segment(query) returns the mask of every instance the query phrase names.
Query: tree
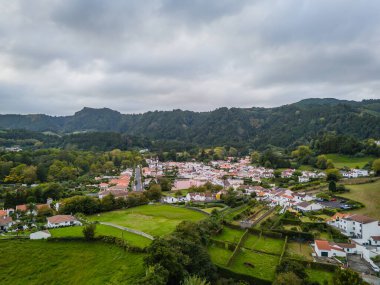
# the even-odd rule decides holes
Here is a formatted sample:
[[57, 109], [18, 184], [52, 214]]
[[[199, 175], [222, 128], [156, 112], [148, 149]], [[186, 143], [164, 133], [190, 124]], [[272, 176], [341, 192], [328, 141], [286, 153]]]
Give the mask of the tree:
[[[279, 273], [283, 273], [292, 272], [302, 280], [307, 278], [307, 274], [305, 270], [305, 267], [300, 263], [296, 261], [288, 260], [286, 260], [280, 263], [276, 268], [276, 272]], [[281, 283], [280, 283], [278, 284], [283, 284]]]
[[328, 191], [335, 192], [337, 191], [336, 182], [333, 180], [331, 180], [329, 183], [328, 189], [330, 190]]
[[171, 183], [169, 179], [163, 177], [159, 179], [159, 183], [161, 187], [161, 190], [164, 191], [170, 191], [172, 186], [171, 187]]
[[210, 285], [210, 283], [208, 281], [197, 276], [190, 276], [186, 278], [185, 279], [181, 284], [184, 285]]
[[350, 269], [344, 269], [338, 268], [335, 272], [334, 276], [333, 277], [333, 284], [336, 285], [362, 285], [366, 284], [363, 280], [359, 275], [359, 274], [355, 272]]
[[82, 230], [84, 236], [86, 240], [93, 240], [95, 236], [96, 226], [96, 224], [89, 224], [87, 225], [83, 228], [83, 232]]
[[154, 201], [158, 201], [160, 200], [162, 195], [161, 186], [158, 184], [152, 184], [149, 189], [150, 190], [145, 191], [144, 193], [149, 200]]
[[302, 285], [302, 279], [299, 278], [295, 273], [291, 272], [285, 272], [278, 274], [276, 278], [273, 283], [273, 285]]
[[329, 181], [333, 181], [338, 182], [341, 177], [341, 175], [338, 169], [329, 169], [327, 170], [326, 171], [326, 180]]
[[258, 164], [260, 159], [260, 155], [259, 152], [255, 151], [251, 153], [251, 163], [254, 164]]
[[146, 271], [146, 276], [141, 279], [138, 283], [140, 285], [163, 285], [167, 284], [169, 274], [168, 270], [167, 270], [159, 264], [154, 264], [156, 265], [151, 266], [150, 265]]
[[372, 164], [372, 168], [376, 175], [380, 175], [380, 158], [375, 160], [374, 160]]

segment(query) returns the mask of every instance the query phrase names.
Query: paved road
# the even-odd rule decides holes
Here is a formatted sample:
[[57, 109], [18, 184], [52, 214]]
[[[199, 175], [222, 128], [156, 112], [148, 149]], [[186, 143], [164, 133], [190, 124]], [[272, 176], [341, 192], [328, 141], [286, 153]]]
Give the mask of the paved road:
[[104, 222], [100, 222], [100, 224], [109, 226], [113, 227], [126, 231], [142, 236], [152, 240], [154, 240], [154, 237], [144, 232], [129, 228], [117, 225], [112, 223]]
[[138, 191], [143, 191], [143, 189], [141, 177], [141, 171], [139, 166], [138, 165], [135, 169], [135, 190]]

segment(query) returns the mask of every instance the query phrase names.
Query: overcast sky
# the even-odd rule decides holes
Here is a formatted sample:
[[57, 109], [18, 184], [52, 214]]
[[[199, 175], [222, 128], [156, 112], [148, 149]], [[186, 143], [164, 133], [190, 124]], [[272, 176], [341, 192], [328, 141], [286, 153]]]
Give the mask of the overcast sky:
[[164, 110], [181, 109], [204, 111], [224, 106], [230, 107], [277, 106], [312, 97], [331, 97], [356, 100], [380, 98], [380, 1], [338, 0], [289, 1], [285, 0], [240, 1], [236, 0], [138, 0], [134, 1], [120, 0], [0, 0], [0, 113], [43, 113], [55, 115], [71, 114], [85, 107], [107, 107], [126, 113], [136, 113], [151, 110]]

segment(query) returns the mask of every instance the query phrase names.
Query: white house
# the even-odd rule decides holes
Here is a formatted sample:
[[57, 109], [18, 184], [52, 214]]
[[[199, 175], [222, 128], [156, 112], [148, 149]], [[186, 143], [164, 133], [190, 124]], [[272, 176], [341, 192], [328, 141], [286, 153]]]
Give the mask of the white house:
[[68, 226], [82, 225], [83, 224], [74, 217], [75, 216], [69, 215], [57, 215], [47, 218], [47, 226], [48, 228], [52, 228]]
[[189, 201], [196, 201], [200, 202], [207, 201], [205, 202], [212, 201], [216, 200], [216, 195], [212, 193], [188, 193], [186, 196], [186, 200]]
[[302, 202], [301, 202], [295, 205], [295, 208], [299, 211], [303, 212], [316, 211], [323, 209], [323, 206], [321, 204], [317, 203], [310, 203], [306, 201]]
[[342, 243], [337, 243], [331, 242], [324, 240], [315, 240], [314, 243], [314, 250], [317, 256], [322, 257], [332, 257], [336, 256], [341, 257], [346, 257], [347, 253], [356, 253], [356, 245], [354, 244]]
[[380, 231], [379, 222], [372, 218], [362, 215], [355, 214], [344, 218], [342, 218], [340, 222], [342, 226], [341, 226], [346, 235], [350, 236], [354, 238], [362, 240], [361, 244], [362, 243], [369, 243], [369, 239], [373, 236], [380, 236]]
[[172, 203], [176, 203], [180, 200], [178, 198], [169, 196], [166, 196], [162, 198], [162, 202], [172, 204]]
[[45, 230], [46, 231], [41, 231], [35, 232], [30, 234], [30, 239], [33, 240], [46, 239], [50, 237], [51, 237], [51, 235], [49, 231]]
[[375, 246], [380, 247], [380, 236], [371, 236], [369, 240], [370, 241], [370, 245], [371, 245]]

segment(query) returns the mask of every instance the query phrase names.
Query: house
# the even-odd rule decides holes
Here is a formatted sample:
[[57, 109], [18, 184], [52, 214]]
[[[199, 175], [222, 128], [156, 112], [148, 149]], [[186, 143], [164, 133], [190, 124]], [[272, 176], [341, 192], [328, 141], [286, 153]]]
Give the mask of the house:
[[370, 245], [378, 247], [380, 247], [380, 236], [371, 236], [369, 240]]
[[123, 198], [125, 199], [131, 192], [124, 190], [119, 190], [111, 189], [114, 187], [112, 187], [107, 190], [101, 191], [98, 194], [99, 199], [103, 199], [104, 197], [108, 195], [112, 195], [116, 198]]
[[307, 176], [301, 175], [303, 176], [299, 176], [298, 179], [299, 183], [306, 183], [310, 181], [310, 178]]
[[57, 215], [47, 218], [47, 226], [48, 228], [52, 228], [68, 226], [82, 225], [83, 224], [74, 217], [75, 216], [69, 215]]
[[30, 239], [33, 240], [46, 239], [50, 237], [51, 237], [51, 235], [49, 231], [45, 230], [44, 231], [40, 231], [36, 232], [30, 234]]
[[212, 193], [188, 193], [186, 196], [186, 200], [190, 202], [190, 201], [199, 202], [207, 202], [216, 200], [216, 195]]
[[321, 204], [317, 203], [310, 203], [306, 201], [296, 204], [295, 206], [297, 210], [302, 212], [317, 211], [323, 209], [323, 206]]
[[340, 223], [342, 224], [341, 228], [342, 228], [344, 234], [360, 240], [359, 243], [364, 244], [369, 243], [370, 236], [376, 236], [380, 235], [380, 231], [379, 222], [375, 219], [363, 215], [355, 214], [341, 219]]
[[315, 240], [314, 243], [314, 250], [317, 256], [322, 257], [332, 257], [336, 256], [341, 257], [346, 257], [348, 252], [349, 253], [356, 253], [356, 246], [355, 244], [343, 243], [337, 243], [331, 242], [324, 240]]
[[12, 217], [6, 216], [0, 216], [0, 231], [7, 231], [14, 223]]
[[162, 202], [165, 203], [174, 204], [172, 203], [176, 203], [180, 200], [178, 198], [169, 196], [166, 196], [162, 198]]

